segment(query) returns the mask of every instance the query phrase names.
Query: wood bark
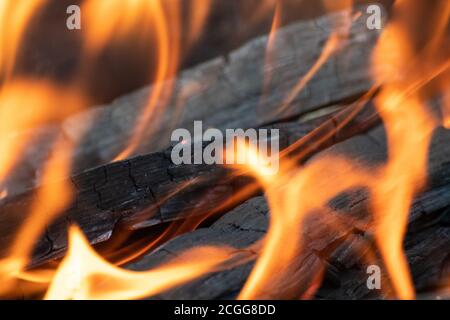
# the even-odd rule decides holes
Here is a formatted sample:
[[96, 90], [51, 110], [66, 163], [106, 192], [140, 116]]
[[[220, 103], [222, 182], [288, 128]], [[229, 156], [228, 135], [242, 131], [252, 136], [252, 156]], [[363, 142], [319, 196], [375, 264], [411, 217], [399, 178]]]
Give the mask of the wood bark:
[[[82, 139], [75, 153], [73, 177], [68, 181], [76, 188], [75, 200], [54, 224], [48, 226], [46, 234], [36, 245], [35, 261], [44, 260], [66, 248], [66, 228], [69, 223], [78, 223], [93, 243], [107, 240], [119, 220], [132, 228], [140, 228], [186, 216], [190, 212], [205, 213], [240, 189], [239, 183], [226, 181], [223, 168], [205, 166], [173, 166], [169, 159], [170, 148], [162, 152], [170, 143], [169, 134], [174, 127], [191, 128], [194, 120], [202, 120], [204, 125], [221, 129], [230, 128], [256, 128], [288, 119], [294, 119], [336, 102], [352, 98], [370, 89], [369, 62], [370, 51], [378, 35], [377, 31], [370, 31], [365, 26], [365, 13], [352, 24], [348, 38], [288, 107], [280, 113], [279, 108], [293, 87], [315, 62], [332, 30], [346, 36], [344, 11], [312, 20], [290, 25], [277, 32], [275, 52], [266, 53], [268, 37], [264, 36], [254, 40], [226, 56], [215, 59], [186, 71], [172, 83], [175, 89], [172, 101], [164, 109], [155, 131], [147, 132], [136, 152], [148, 155], [106, 165], [127, 143], [153, 89], [149, 87], [119, 99], [110, 105], [94, 109], [68, 119], [60, 127], [47, 127], [24, 133], [34, 140], [9, 180], [9, 197], [1, 202], [1, 250], [4, 254], [15, 233], [28, 214], [38, 189], [33, 186], [39, 178], [39, 167], [47, 158], [55, 137], [62, 135], [72, 143]], [[352, 135], [378, 121], [373, 115], [364, 114], [343, 130], [328, 136], [335, 128], [340, 119], [330, 120], [316, 136], [326, 138], [321, 148]], [[284, 146], [294, 142], [319, 125], [319, 120], [300, 124], [295, 122], [280, 125]], [[195, 184], [161, 203], [168, 195], [185, 182], [199, 177], [203, 177], [203, 182]], [[271, 64], [265, 66], [267, 54], [271, 55]], [[183, 111], [177, 119], [177, 109], [181, 104]], [[263, 82], [269, 79], [265, 91]], [[87, 168], [96, 168], [82, 172]]]
[[[171, 160], [171, 146], [164, 151], [153, 153], [105, 165], [74, 175], [64, 182], [72, 186], [75, 191], [72, 204], [56, 220], [49, 224], [45, 235], [37, 242], [34, 257], [36, 263], [44, 261], [63, 251], [67, 245], [67, 227], [74, 222], [79, 225], [93, 244], [107, 240], [119, 223], [129, 229], [138, 229], [190, 217], [223, 212], [230, 207], [226, 206], [218, 210], [226, 201], [237, 195], [251, 180], [248, 176], [233, 177], [229, 168], [219, 165], [174, 165]], [[353, 104], [331, 114], [303, 122], [291, 122], [272, 125], [268, 129], [276, 128], [280, 130], [280, 145], [281, 150], [304, 138], [305, 142], [295, 148], [304, 150], [308, 148], [310, 155], [337, 142], [369, 129], [378, 123], [378, 118], [372, 104], [368, 101], [364, 106], [345, 127], [336, 127], [340, 119], [353, 113], [358, 104]], [[35, 188], [16, 196], [5, 199], [0, 206], [0, 238], [4, 255], [9, 244], [27, 216], [36, 198], [39, 188]]]
[[[365, 190], [353, 190], [332, 200], [329, 205], [334, 210], [323, 214], [313, 214], [306, 219], [302, 234], [305, 247], [290, 266], [279, 266], [289, 271], [287, 279], [281, 278], [266, 292], [262, 293], [260, 298], [281, 299], [297, 299], [305, 295], [306, 284], [324, 272], [326, 278], [314, 297], [320, 299], [355, 299], [394, 298], [393, 291], [374, 241], [373, 219], [368, 212], [368, 202], [370, 198]], [[407, 235], [404, 246], [416, 288], [421, 293], [430, 298], [426, 292], [445, 284], [450, 274], [450, 182], [449, 178], [450, 132], [442, 128], [436, 131], [429, 155], [429, 183], [426, 191], [417, 196], [411, 208]], [[264, 236], [269, 225], [269, 209], [263, 195], [249, 200], [225, 215], [211, 226], [182, 235], [165, 244], [158, 249], [128, 266], [131, 270], [144, 270], [157, 266], [161, 263], [175, 257], [186, 249], [207, 245], [226, 245], [236, 248], [236, 254], [246, 252], [251, 258], [256, 258], [255, 250], [251, 246]], [[254, 260], [242, 265], [208, 275], [196, 281], [159, 295], [157, 299], [234, 299], [243, 286], [254, 264]], [[353, 159], [366, 165], [376, 165], [386, 161], [386, 143], [383, 129], [379, 127], [364, 134], [355, 136], [320, 153], [316, 157], [338, 154], [349, 156]], [[366, 284], [368, 278], [367, 267], [374, 264], [382, 268], [382, 290], [370, 290]], [[324, 186], [333, 182], [332, 175], [329, 180], [323, 182]]]
[[[204, 120], [204, 125], [219, 128], [279, 128], [282, 148], [297, 144], [292, 153], [307, 151], [302, 160], [309, 161], [331, 154], [343, 154], [368, 167], [386, 162], [387, 148], [383, 129], [370, 101], [345, 127], [340, 127], [341, 121], [358, 107], [354, 104], [325, 116], [306, 121], [297, 121], [299, 117], [335, 103], [345, 101], [368, 91], [371, 86], [369, 74], [369, 56], [378, 34], [366, 28], [364, 15], [352, 25], [349, 39], [321, 69], [315, 77], [283, 112], [276, 111], [294, 86], [318, 57], [336, 21], [342, 34], [342, 14], [336, 14], [292, 25], [278, 31], [272, 64], [265, 69], [267, 37], [258, 38], [230, 54], [188, 70], [172, 83], [175, 89], [173, 99], [161, 114], [159, 127], [146, 133], [137, 151], [145, 155], [107, 164], [127, 143], [153, 89], [149, 87], [119, 99], [111, 104], [70, 118], [60, 127], [39, 129], [43, 137], [62, 135], [71, 142], [83, 139], [76, 152], [74, 175], [67, 180], [75, 189], [75, 199], [57, 220], [47, 226], [45, 235], [37, 241], [32, 264], [37, 265], [61, 254], [67, 247], [67, 228], [72, 222], [79, 225], [92, 244], [108, 240], [118, 225], [133, 230], [208, 213], [215, 210], [252, 181], [248, 177], [232, 178], [228, 169], [218, 166], [196, 165], [175, 165], [171, 163], [168, 135], [175, 126], [191, 129], [194, 120]], [[325, 273], [325, 282], [316, 294], [316, 298], [369, 298], [388, 297], [392, 290], [372, 291], [365, 286], [367, 257], [383, 265], [374, 247], [372, 222], [368, 210], [369, 195], [362, 188], [337, 197], [329, 203], [333, 211], [328, 214], [312, 215], [307, 221], [302, 232], [306, 245], [304, 249], [288, 268], [291, 276], [288, 280], [281, 278], [262, 298], [298, 298], [304, 293], [305, 285], [321, 271]], [[448, 130], [440, 128], [436, 131], [429, 153], [429, 182], [426, 190], [415, 199], [411, 212], [405, 248], [417, 289], [425, 291], [442, 282], [449, 263], [450, 227], [450, 147]], [[175, 238], [127, 267], [136, 270], [144, 270], [157, 265], [191, 247], [209, 244], [228, 245], [255, 258], [255, 252], [248, 247], [265, 235], [268, 226], [269, 210], [262, 195], [252, 194], [242, 199], [243, 204], [222, 208], [217, 213], [224, 216], [211, 225]], [[197, 299], [234, 298], [243, 286], [253, 264], [249, 262], [240, 266], [208, 275], [199, 280], [161, 295], [157, 298]], [[6, 198], [0, 204], [0, 257], [4, 254], [35, 200], [38, 187], [33, 187]], [[45, 149], [38, 143], [30, 155], [44, 151], [35, 161], [26, 160], [28, 171], [36, 172], [38, 163], [46, 160]], [[263, 91], [265, 79], [270, 79], [269, 86]], [[176, 112], [180, 103], [184, 106], [181, 114]], [[389, 287], [389, 281], [383, 280], [383, 286]], [[176, 122], [172, 122], [174, 115], [179, 115]], [[331, 177], [324, 184], [333, 183]]]
[[[174, 128], [184, 128], [192, 130], [194, 120], [203, 120], [204, 127], [227, 128], [255, 128], [295, 118], [329, 105], [346, 100], [367, 91], [371, 87], [370, 68], [370, 54], [378, 36], [378, 31], [366, 29], [367, 14], [362, 6], [362, 15], [352, 24], [348, 38], [346, 38], [346, 11], [331, 14], [318, 18], [289, 25], [279, 30], [272, 51], [267, 51], [268, 36], [259, 37], [224, 56], [208, 61], [184, 71], [176, 79], [167, 82], [165, 87], [172, 93], [170, 101], [153, 106], [157, 113], [148, 124], [133, 155], [139, 155], [162, 150], [170, 145], [170, 136]], [[149, 97], [155, 90], [152, 85], [119, 98], [112, 102], [69, 117], [60, 126], [55, 125], [24, 133], [28, 137], [33, 137], [32, 142], [25, 152], [24, 159], [8, 182], [9, 195], [17, 194], [39, 182], [41, 166], [51, 151], [53, 138], [60, 135], [76, 146], [73, 172], [78, 173], [91, 168], [111, 162], [129, 143], [130, 136], [145, 119], [141, 116], [148, 104]], [[338, 49], [317, 72], [313, 78], [285, 109], [280, 108], [295, 86], [319, 58], [327, 40], [332, 32], [337, 32], [343, 38]]]

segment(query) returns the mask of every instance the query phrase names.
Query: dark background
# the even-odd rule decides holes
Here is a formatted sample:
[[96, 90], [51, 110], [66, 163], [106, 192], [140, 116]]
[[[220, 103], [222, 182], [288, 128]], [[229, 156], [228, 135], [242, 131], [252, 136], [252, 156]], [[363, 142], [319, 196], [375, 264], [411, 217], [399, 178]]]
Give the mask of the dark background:
[[[72, 83], [80, 66], [81, 40], [83, 30], [68, 31], [66, 27], [67, 7], [74, 4], [81, 5], [83, 0], [50, 0], [48, 5], [36, 15], [27, 30], [15, 70], [16, 74], [41, 78], [42, 77], [53, 79], [59, 83]], [[131, 38], [121, 43], [111, 43], [90, 67], [89, 72], [84, 75], [81, 84], [93, 104], [107, 103], [116, 97], [125, 94], [150, 82], [152, 78], [152, 44]], [[267, 34], [271, 28], [273, 12], [268, 12], [266, 17], [255, 22], [253, 18], [256, 9], [261, 4], [261, 0], [214, 0], [211, 13], [202, 37], [190, 51], [184, 50], [182, 56], [182, 69], [227, 52], [239, 46], [244, 42], [258, 35]], [[287, 24], [295, 20], [308, 19], [327, 13], [321, 0], [280, 0], [282, 7], [282, 24]], [[363, 3], [380, 3], [388, 10], [394, 0], [380, 0], [376, 1], [356, 0], [354, 4]], [[333, 9], [338, 10], [345, 1], [336, 0]], [[183, 4], [195, 2], [197, 0], [179, 0]], [[109, 18], [99, 13], [99, 19]]]

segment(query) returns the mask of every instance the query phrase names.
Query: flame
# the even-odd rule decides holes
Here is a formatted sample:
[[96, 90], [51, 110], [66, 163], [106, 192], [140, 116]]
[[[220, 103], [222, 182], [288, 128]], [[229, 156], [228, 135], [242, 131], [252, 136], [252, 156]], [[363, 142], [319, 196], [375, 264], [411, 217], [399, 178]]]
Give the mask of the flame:
[[[285, 158], [279, 172], [275, 174], [267, 168], [257, 150], [246, 144], [241, 142], [237, 151], [245, 154], [248, 160], [246, 164], [263, 187], [270, 209], [270, 226], [262, 244], [261, 252], [255, 266], [238, 298], [243, 299], [252, 299], [266, 297], [264, 292], [270, 292], [270, 288], [277, 284], [284, 277], [289, 276], [289, 265], [298, 258], [302, 248], [302, 236], [300, 231], [304, 220], [309, 214], [318, 210], [326, 214], [330, 211], [325, 204], [337, 194], [355, 185], [363, 185], [369, 176], [363, 169], [356, 166], [346, 159], [337, 157], [320, 159], [303, 168], [299, 168], [295, 163]], [[310, 295], [309, 289], [317, 286], [317, 282], [313, 280], [304, 293]], [[332, 175], [334, 184], [330, 186], [325, 182]]]
[[206, 22], [211, 10], [212, 0], [197, 0], [193, 2], [196, 3], [189, 6], [189, 22], [188, 45], [194, 44], [199, 38], [205, 26]]
[[448, 93], [445, 97], [445, 100], [443, 106], [443, 115], [444, 121], [443, 125], [448, 129], [450, 129], [450, 96]]
[[92, 299], [96, 300], [103, 299], [137, 299], [152, 296], [201, 276], [218, 268], [220, 264], [229, 258], [228, 250], [208, 247], [202, 248], [197, 248], [185, 253], [175, 260], [153, 270], [142, 272], [132, 272], [115, 267], [101, 258], [90, 246], [80, 230], [73, 226], [69, 232], [70, 245], [68, 254], [61, 264], [46, 294], [45, 299], [56, 299], [61, 300], [66, 299]]
[[3, 138], [0, 144], [0, 182], [4, 179], [15, 163], [19, 158], [22, 150], [27, 143], [26, 138], [16, 134], [22, 132], [30, 128], [61, 119], [76, 110], [81, 108], [85, 103], [80, 93], [73, 90], [57, 86], [45, 81], [35, 81], [23, 79], [19, 79], [7, 83], [0, 88], [0, 134]]
[[[109, 1], [97, 0], [87, 0], [83, 7], [87, 23], [86, 50], [90, 56], [98, 54], [111, 41], [119, 41], [127, 36], [137, 35], [143, 40], [153, 44], [155, 51], [153, 59], [155, 68], [153, 83], [147, 105], [139, 118], [128, 144], [113, 160], [120, 160], [126, 158], [138, 147], [142, 139], [156, 129], [155, 123], [162, 114], [165, 106], [171, 97], [172, 87], [171, 79], [176, 75], [181, 61], [181, 48], [186, 52], [200, 36], [210, 11], [212, 1], [208, 0], [193, 1], [187, 8], [187, 15], [182, 15], [181, 2], [176, 0], [154, 0], [150, 1], [130, 0], [113, 0]], [[98, 14], [108, 14], [108, 19], [101, 19]], [[189, 26], [185, 33], [181, 35], [184, 24]], [[182, 21], [186, 16], [188, 21]]]
[[[273, 62], [275, 51], [275, 45], [277, 33], [282, 21], [282, 8], [281, 3], [277, 1], [275, 5], [275, 9], [270, 32], [268, 38], [266, 50], [265, 62], [265, 66], [271, 66]], [[269, 85], [271, 77], [270, 73], [264, 78], [263, 94], [263, 98], [265, 97], [268, 90]]]
[[34, 12], [35, 12], [46, 3], [46, 0], [2, 0], [0, 3], [0, 76], [2, 75], [8, 77], [11, 75], [16, 59], [19, 46], [21, 42], [24, 31]]
[[70, 186], [64, 178], [68, 176], [70, 172], [70, 163], [71, 147], [64, 140], [60, 140], [56, 145], [53, 154], [45, 165], [42, 183], [44, 184], [39, 190], [34, 201], [30, 212], [17, 234], [9, 251], [8, 257], [0, 262], [0, 279], [2, 279], [2, 285], [0, 292], [7, 292], [13, 288], [16, 280], [21, 279], [25, 279], [32, 282], [42, 282], [43, 275], [38, 273], [29, 273], [25, 271], [34, 247], [36, 241], [44, 232], [49, 223], [65, 208], [70, 204], [72, 197], [72, 190]]
[[[375, 77], [383, 81], [385, 85], [376, 100], [376, 105], [385, 125], [389, 148], [389, 161], [382, 175], [374, 188], [374, 196], [373, 207], [376, 220], [376, 239], [390, 276], [397, 296], [402, 299], [414, 299], [414, 289], [406, 258], [403, 252], [403, 240], [406, 230], [410, 206], [416, 194], [425, 186], [427, 178], [427, 159], [429, 146], [434, 129], [438, 125], [420, 95], [419, 88], [449, 67], [447, 63], [443, 68], [435, 67], [437, 51], [425, 51], [422, 55], [414, 51], [406, 23], [397, 18], [384, 30], [374, 55], [375, 65]], [[433, 42], [441, 42], [443, 33], [438, 33], [430, 41], [434, 50], [438, 48]], [[396, 9], [408, 10], [408, 3], [400, 0], [396, 5]], [[425, 60], [430, 64], [423, 68], [419, 67], [421, 61]], [[448, 12], [444, 16], [447, 22], [449, 17]]]
[[[416, 194], [427, 185], [427, 153], [433, 132], [438, 124], [423, 101], [421, 89], [444, 74], [440, 86], [446, 91], [449, 61], [438, 54], [446, 34], [450, 9], [447, 3], [436, 21], [433, 35], [423, 51], [415, 51], [408, 24], [396, 15], [381, 35], [373, 59], [373, 79], [382, 86], [375, 102], [386, 129], [388, 146], [388, 162], [375, 168], [364, 167], [350, 159], [337, 155], [320, 156], [300, 166], [299, 158], [288, 153], [278, 155], [283, 159], [277, 172], [268, 166], [268, 161], [249, 144], [238, 143], [237, 150], [229, 150], [233, 158], [246, 159], [245, 170], [249, 170], [263, 189], [270, 208], [270, 224], [266, 236], [252, 247], [259, 254], [256, 263], [238, 298], [243, 299], [261, 298], [292, 275], [291, 266], [308, 247], [303, 232], [305, 220], [311, 214], [334, 215], [327, 203], [337, 195], [354, 187], [366, 187], [371, 193], [371, 211], [375, 221], [375, 238], [398, 298], [411, 300], [416, 294], [402, 246], [411, 204]], [[48, 287], [45, 299], [136, 299], [152, 296], [224, 268], [232, 256], [230, 248], [214, 247], [196, 248], [185, 252], [169, 263], [145, 272], [133, 272], [122, 269], [104, 260], [90, 245], [78, 227], [72, 226], [69, 231], [69, 250], [56, 270], [27, 271], [34, 244], [48, 225], [72, 201], [72, 189], [62, 178], [70, 174], [72, 145], [61, 139], [56, 142], [53, 152], [44, 166], [43, 185], [39, 190], [28, 215], [11, 246], [8, 257], [0, 261], [1, 294], [7, 293], [16, 287], [19, 280]], [[86, 0], [83, 4], [83, 16], [87, 24], [84, 41], [86, 60], [98, 56], [110, 42], [118, 42], [133, 34], [147, 40], [155, 46], [155, 68], [154, 83], [146, 106], [126, 148], [115, 159], [122, 159], [135, 151], [143, 137], [155, 128], [155, 121], [171, 98], [172, 81], [181, 62], [181, 52], [199, 39], [210, 11], [212, 0], [200, 0], [188, 7], [187, 22], [180, 5], [180, 0], [141, 0]], [[58, 120], [84, 104], [83, 97], [76, 88], [64, 88], [49, 82], [7, 78], [0, 90], [0, 136], [5, 137], [0, 143], [0, 181], [4, 180], [18, 161], [28, 141], [14, 134], [35, 126]], [[23, 34], [33, 14], [45, 1], [32, 0], [22, 1], [0, 1], [1, 33], [0, 73], [8, 76], [12, 71]], [[336, 25], [316, 62], [294, 87], [280, 107], [281, 111], [288, 106], [339, 48], [341, 41], [347, 38], [353, 17], [349, 16], [348, 23]], [[271, 65], [278, 29], [281, 24], [282, 5], [277, 0], [264, 0], [253, 17], [258, 18], [275, 8], [266, 54], [266, 65]], [[290, 297], [311, 297], [320, 284], [324, 270], [312, 270], [310, 282], [302, 288], [289, 293]], [[143, 249], [120, 261], [124, 263], [179, 232], [169, 229]], [[344, 110], [336, 127], [344, 125], [360, 111], [358, 103], [353, 111]], [[443, 112], [445, 126], [450, 127], [450, 107], [447, 94]], [[408, 2], [400, 0], [395, 5], [396, 12], [408, 9]], [[295, 144], [297, 148], [315, 136], [319, 130]], [[334, 10], [336, 2], [324, 0], [326, 9]], [[339, 6], [351, 7], [353, 1], [340, 1]], [[186, 22], [188, 26], [186, 36], [180, 34]], [[377, 85], [362, 100], [372, 97]], [[204, 217], [189, 223], [197, 226]], [[306, 147], [301, 152], [301, 161], [307, 153]], [[7, 189], [2, 189], [0, 197], [7, 196]], [[101, 20], [100, 13], [109, 17]]]
[[350, 0], [336, 2], [336, 1], [323, 0], [326, 10], [330, 12], [342, 7], [348, 10], [342, 12], [346, 14], [343, 15], [344, 20], [332, 21], [331, 22], [334, 26], [333, 30], [325, 44], [319, 57], [318, 58], [308, 71], [298, 82], [290, 92], [276, 112], [282, 113], [287, 110], [295, 99], [305, 88], [318, 72], [339, 49], [341, 45], [346, 42], [350, 33], [352, 22], [358, 18], [358, 13], [353, 15], [350, 10], [354, 1]]
[[291, 91], [284, 101], [279, 110], [279, 112], [285, 111], [316, 74], [335, 52], [338, 48], [341, 40], [341, 36], [337, 33], [333, 33], [329, 38], [326, 43], [323, 49], [321, 54], [314, 64], [304, 76], [300, 80], [296, 85]]

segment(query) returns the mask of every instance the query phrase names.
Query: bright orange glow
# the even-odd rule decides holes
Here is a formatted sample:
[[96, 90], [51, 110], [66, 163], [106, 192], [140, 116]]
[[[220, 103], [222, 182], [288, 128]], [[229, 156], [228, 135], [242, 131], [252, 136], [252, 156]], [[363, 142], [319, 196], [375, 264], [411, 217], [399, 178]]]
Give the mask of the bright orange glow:
[[[374, 77], [385, 84], [376, 101], [377, 108], [382, 118], [386, 128], [389, 148], [389, 161], [378, 182], [373, 188], [374, 196], [373, 207], [376, 220], [376, 239], [397, 295], [400, 299], [410, 299], [414, 298], [415, 293], [406, 258], [403, 252], [403, 240], [406, 230], [410, 206], [416, 194], [425, 186], [427, 178], [427, 157], [429, 145], [434, 128], [438, 125], [432, 117], [429, 110], [418, 94], [418, 89], [440, 73], [445, 71], [448, 66], [440, 67], [432, 66], [436, 62], [437, 52], [426, 52], [425, 58], [418, 55], [413, 50], [406, 25], [400, 19], [393, 22], [384, 30], [374, 55]], [[407, 11], [408, 2], [400, 1], [395, 5]], [[428, 61], [425, 67], [421, 65], [421, 61]], [[431, 43], [438, 40], [430, 39]], [[438, 33], [437, 37], [443, 36]]]
[[[427, 171], [427, 151], [434, 127], [434, 123], [420, 102], [414, 99], [398, 99], [397, 92], [385, 89], [380, 96], [379, 109], [387, 129], [389, 144], [389, 163], [375, 188], [373, 206], [376, 217], [377, 241], [399, 298], [406, 299], [414, 299], [414, 290], [408, 269], [407, 261], [403, 253], [403, 240], [406, 230], [410, 207], [416, 193], [425, 185]], [[411, 128], [415, 130], [416, 134], [411, 134]], [[407, 108], [398, 107], [407, 105]]]
[[15, 163], [20, 157], [22, 150], [27, 143], [22, 136], [16, 134], [51, 121], [56, 121], [82, 107], [84, 103], [81, 95], [77, 92], [45, 82], [36, 82], [28, 80], [18, 80], [5, 84], [0, 89], [0, 134], [3, 138], [0, 142], [0, 181], [4, 179]]
[[2, 0], [0, 3], [0, 75], [10, 77], [12, 71], [17, 57], [17, 53], [26, 27], [32, 16], [47, 0]]
[[128, 0], [112, 0], [108, 1], [98, 0], [88, 0], [83, 3], [82, 10], [86, 33], [85, 37], [86, 49], [90, 54], [96, 54], [101, 50], [105, 48], [109, 42], [122, 40], [136, 31], [142, 32], [144, 35], [149, 32], [152, 27], [154, 19], [164, 19], [160, 0], [152, 1]]
[[92, 249], [80, 230], [76, 227], [71, 227], [69, 234], [70, 243], [69, 252], [61, 264], [46, 294], [46, 299], [55, 299], [59, 300], [68, 299], [92, 299], [96, 300], [105, 299], [137, 299], [151, 296], [192, 280], [216, 269], [230, 257], [227, 249], [211, 248], [197, 248], [183, 254], [175, 260], [153, 270], [142, 272], [134, 272], [117, 268], [105, 261]]
[[[211, 1], [207, 0], [196, 1], [187, 7], [187, 15], [182, 14], [181, 2], [176, 0], [155, 0], [151, 1], [129, 0], [113, 0], [109, 1], [97, 0], [87, 0], [83, 6], [83, 11], [86, 22], [86, 50], [89, 55], [96, 55], [103, 50], [110, 41], [119, 41], [129, 36], [139, 36], [141, 40], [152, 44], [155, 49], [154, 55], [150, 58], [154, 61], [153, 83], [147, 105], [138, 119], [136, 125], [129, 142], [122, 152], [113, 160], [120, 160], [132, 154], [139, 145], [142, 139], [151, 134], [152, 130], [156, 130], [159, 117], [163, 114], [164, 108], [171, 97], [172, 89], [171, 79], [176, 76], [181, 59], [181, 48], [186, 52], [200, 36], [210, 11]], [[108, 12], [108, 19], [102, 19], [99, 15], [100, 11], [103, 17]], [[183, 29], [184, 25], [188, 25], [188, 29]]]
[[0, 200], [6, 198], [8, 195], [8, 191], [7, 189], [3, 189], [0, 193]]
[[64, 182], [64, 178], [68, 176], [70, 172], [70, 163], [71, 147], [61, 140], [56, 146], [53, 154], [45, 165], [42, 183], [44, 184], [39, 190], [30, 212], [20, 229], [9, 251], [8, 257], [0, 262], [0, 279], [2, 279], [2, 286], [0, 291], [5, 292], [12, 289], [17, 279], [23, 279], [34, 282], [45, 282], [42, 278], [43, 275], [39, 273], [29, 273], [25, 271], [30, 257], [36, 241], [44, 232], [49, 223], [70, 203], [72, 192], [70, 185]]
[[445, 99], [443, 107], [444, 126], [448, 129], [450, 129], [450, 94], [446, 94], [444, 98]]
[[[450, 60], [440, 54], [450, 15], [450, 4], [446, 4], [435, 23], [435, 31], [424, 48], [417, 50], [413, 44], [414, 36], [401, 16], [394, 15], [388, 26], [384, 29], [373, 56], [373, 88], [357, 102], [334, 117], [332, 126], [319, 127], [280, 155], [280, 167], [272, 168], [269, 161], [249, 144], [240, 141], [234, 150], [225, 150], [230, 157], [245, 159], [245, 165], [236, 169], [237, 174], [250, 174], [258, 182], [235, 195], [204, 216], [173, 224], [160, 235], [123, 257], [118, 255], [118, 264], [127, 263], [180, 233], [196, 229], [204, 219], [250, 195], [258, 187], [262, 188], [270, 209], [270, 224], [266, 235], [249, 249], [258, 255], [255, 265], [238, 298], [243, 299], [265, 298], [278, 285], [293, 275], [291, 267], [307, 250], [305, 221], [312, 214], [327, 218], [338, 214], [329, 207], [330, 200], [351, 188], [366, 188], [370, 196], [370, 212], [374, 219], [375, 240], [397, 297], [401, 299], [414, 299], [415, 290], [403, 248], [410, 208], [415, 196], [427, 186], [428, 150], [434, 129], [439, 125], [424, 101], [421, 90], [435, 79], [442, 93], [447, 92]], [[7, 257], [0, 261], [0, 294], [9, 294], [17, 289], [19, 281], [47, 289], [45, 299], [137, 299], [153, 296], [213, 272], [229, 268], [236, 257], [236, 250], [223, 247], [204, 247], [188, 250], [172, 261], [145, 272], [127, 271], [107, 261], [96, 252], [78, 227], [70, 226], [68, 252], [57, 268], [35, 271], [28, 270], [36, 240], [44, 234], [48, 226], [72, 201], [73, 190], [64, 178], [70, 176], [73, 145], [60, 136], [43, 168], [42, 185], [35, 194], [30, 211], [14, 238]], [[116, 161], [132, 155], [143, 139], [157, 129], [159, 118], [172, 98], [173, 84], [184, 54], [201, 35], [211, 10], [212, 0], [198, 0], [185, 8], [180, 0], [85, 0], [83, 6], [85, 67], [111, 43], [119, 42], [133, 35], [153, 45], [153, 81], [147, 103], [124, 150], [117, 156]], [[46, 0], [0, 0], [0, 76], [5, 78], [0, 90], [0, 182], [5, 180], [19, 162], [28, 141], [19, 134], [27, 129], [58, 121], [85, 104], [83, 95], [75, 88], [67, 88], [48, 82], [10, 77], [25, 30], [33, 14], [44, 4]], [[355, 117], [369, 98], [374, 101], [387, 133], [388, 161], [375, 167], [367, 167], [341, 155], [320, 154], [305, 162], [310, 151]], [[339, 49], [342, 42], [347, 40], [353, 17], [343, 15], [344, 23], [337, 21], [317, 60], [292, 89], [276, 112], [284, 111]], [[253, 18], [258, 20], [273, 12], [273, 19], [266, 50], [265, 67], [273, 64], [278, 30], [282, 24], [283, 3], [276, 0], [264, 0], [255, 11]], [[289, 293], [290, 298], [312, 298], [323, 280], [323, 268], [318, 267], [302, 287]], [[322, 0], [327, 10], [352, 7], [353, 1]], [[450, 129], [450, 97], [446, 93], [443, 109], [444, 125]], [[193, 179], [178, 185], [163, 202], [200, 181]], [[397, 0], [394, 11], [408, 10], [408, 1]], [[264, 80], [264, 94], [269, 89], [270, 73]], [[332, 227], [339, 230], [347, 221], [337, 221]], [[0, 200], [8, 195], [8, 189], [1, 189]], [[290, 154], [293, 148], [300, 148], [299, 152]]]
[[[302, 249], [302, 238], [301, 231], [303, 221], [307, 215], [317, 210], [326, 214], [330, 211], [326, 206], [327, 201], [337, 194], [355, 185], [363, 185], [369, 176], [361, 169], [355, 166], [350, 162], [341, 158], [326, 158], [320, 159], [303, 168], [299, 168], [293, 163], [286, 159], [278, 174], [268, 171], [263, 161], [257, 160], [260, 158], [257, 151], [249, 146], [241, 143], [237, 151], [247, 153], [248, 167], [258, 179], [262, 185], [271, 210], [270, 227], [263, 241], [260, 255], [252, 272], [239, 296], [240, 299], [247, 299], [264, 298], [264, 292], [270, 292], [269, 288], [277, 284], [277, 277], [290, 276], [286, 273], [291, 262], [298, 257]], [[326, 180], [333, 176], [333, 185], [326, 184]], [[316, 281], [312, 281], [310, 286], [318, 287]]]

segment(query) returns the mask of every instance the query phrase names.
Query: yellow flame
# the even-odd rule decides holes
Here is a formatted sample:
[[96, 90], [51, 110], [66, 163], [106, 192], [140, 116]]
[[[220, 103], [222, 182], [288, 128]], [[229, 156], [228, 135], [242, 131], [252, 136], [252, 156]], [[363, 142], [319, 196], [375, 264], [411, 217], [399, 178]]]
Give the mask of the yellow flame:
[[142, 272], [133, 272], [118, 268], [105, 261], [92, 249], [80, 230], [76, 227], [71, 227], [69, 234], [70, 243], [69, 252], [61, 264], [46, 294], [46, 299], [78, 299], [82, 300], [89, 299], [137, 299], [151, 296], [192, 280], [216, 269], [222, 263], [230, 257], [226, 249], [213, 248], [209, 247], [197, 248], [185, 253], [175, 260], [153, 270]]

